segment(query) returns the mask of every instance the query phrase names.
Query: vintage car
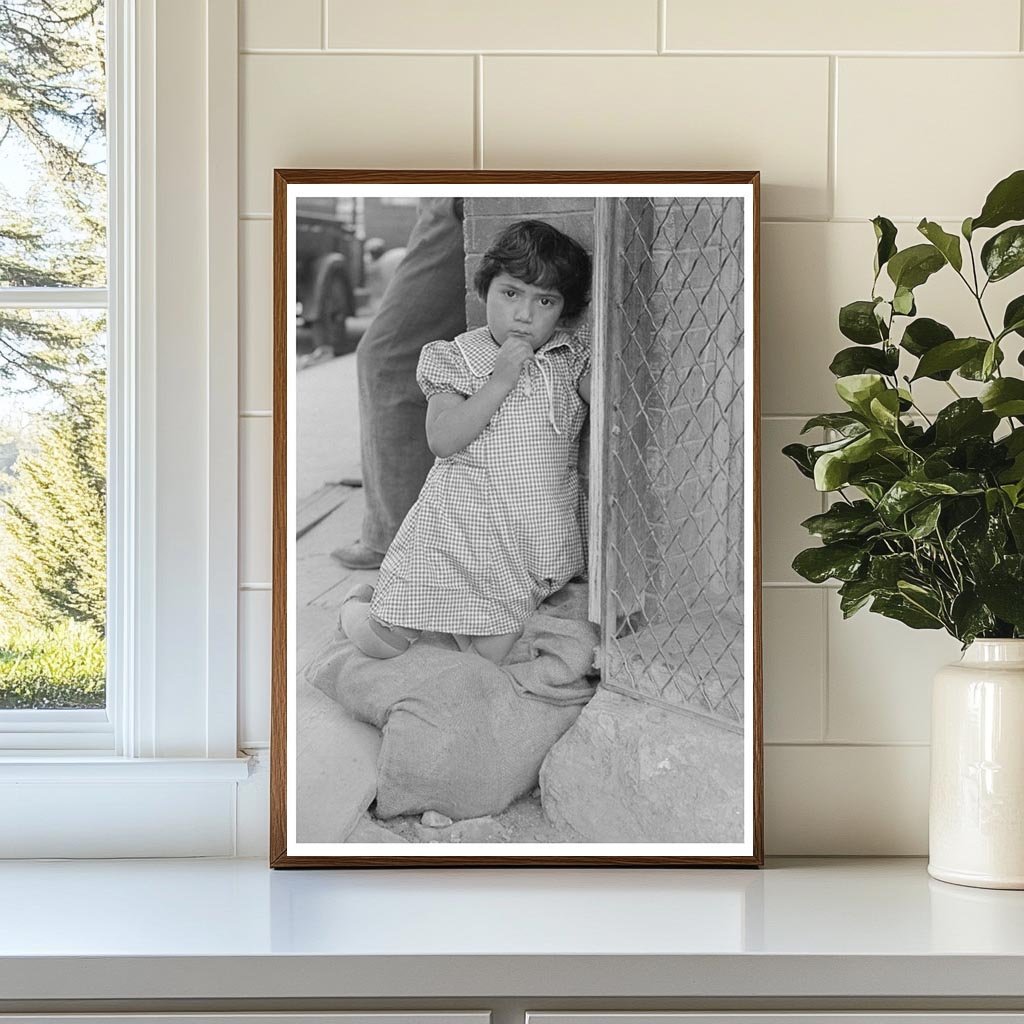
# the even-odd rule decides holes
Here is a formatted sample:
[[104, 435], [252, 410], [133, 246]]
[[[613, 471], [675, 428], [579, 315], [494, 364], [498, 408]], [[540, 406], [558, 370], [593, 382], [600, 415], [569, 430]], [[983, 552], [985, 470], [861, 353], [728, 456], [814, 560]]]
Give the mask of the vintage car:
[[347, 321], [355, 316], [363, 288], [363, 242], [351, 226], [329, 213], [299, 209], [296, 216], [296, 341], [298, 354], [332, 351], [337, 356], [354, 350], [359, 337], [347, 329]]

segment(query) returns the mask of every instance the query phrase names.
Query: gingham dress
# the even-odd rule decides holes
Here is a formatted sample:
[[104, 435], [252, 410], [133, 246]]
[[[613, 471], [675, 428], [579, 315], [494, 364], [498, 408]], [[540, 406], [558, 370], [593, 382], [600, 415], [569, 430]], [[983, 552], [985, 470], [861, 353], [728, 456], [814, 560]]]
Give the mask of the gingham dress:
[[[584, 328], [573, 335], [559, 330], [523, 369], [518, 380], [481, 434], [462, 451], [437, 459], [383, 561], [370, 612], [384, 623], [426, 630], [471, 635], [493, 635], [517, 632], [539, 603], [585, 569], [586, 557], [577, 466], [579, 437], [588, 409], [576, 390], [590, 363], [589, 333]], [[454, 341], [436, 341], [423, 347], [416, 377], [427, 398], [447, 391], [470, 397], [484, 385], [494, 369], [498, 347], [486, 326], [458, 336]]]

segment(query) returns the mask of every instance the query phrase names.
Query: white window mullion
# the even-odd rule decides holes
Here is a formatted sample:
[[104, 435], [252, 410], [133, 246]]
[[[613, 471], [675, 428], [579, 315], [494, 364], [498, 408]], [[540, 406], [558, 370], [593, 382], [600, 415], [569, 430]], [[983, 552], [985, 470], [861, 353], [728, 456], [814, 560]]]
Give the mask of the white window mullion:
[[145, 40], [137, 38], [136, 4], [131, 0], [107, 0], [108, 138], [108, 241], [107, 256], [109, 291], [108, 318], [108, 372], [107, 649], [107, 707], [114, 730], [114, 750], [121, 756], [135, 756], [152, 751], [139, 749], [135, 697], [136, 687], [147, 689], [148, 672], [139, 658], [138, 636], [147, 632], [140, 618], [151, 614], [151, 602], [138, 603], [139, 536], [140, 485], [139, 433], [140, 397], [148, 408], [153, 399], [143, 384], [140, 389], [138, 352], [153, 335], [141, 333], [138, 264], [138, 148], [140, 136], [137, 69], [140, 61], [153, 61], [151, 51], [136, 55], [137, 42], [145, 47]]
[[84, 309], [106, 309], [108, 305], [108, 288], [24, 288], [0, 287], [0, 308], [73, 310]]

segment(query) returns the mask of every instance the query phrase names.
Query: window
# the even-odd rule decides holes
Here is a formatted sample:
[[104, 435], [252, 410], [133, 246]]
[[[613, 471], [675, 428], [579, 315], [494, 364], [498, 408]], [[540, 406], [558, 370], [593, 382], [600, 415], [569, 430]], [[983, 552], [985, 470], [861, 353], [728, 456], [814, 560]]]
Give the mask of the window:
[[31, 746], [41, 733], [59, 733], [62, 745], [106, 747], [110, 742], [106, 687], [107, 231], [107, 56], [104, 0], [4, 0], [0, 5], [0, 41], [5, 57], [0, 66], [0, 399], [0, 726]]
[[[229, 855], [234, 852], [237, 790], [249, 771], [237, 754], [238, 446], [237, 272], [238, 223], [237, 6], [233, 3], [180, 4], [149, 0], [79, 0], [0, 0], [0, 32], [12, 30], [12, 13], [41, 12], [47, 30], [60, 35], [62, 19], [92, 8], [105, 24], [105, 127], [107, 220], [106, 270], [90, 279], [39, 282], [44, 294], [20, 282], [0, 287], [0, 310], [40, 321], [96, 322], [91, 352], [106, 352], [106, 676], [106, 707], [0, 710], [0, 857], [59, 857]], [[6, 40], [0, 65], [0, 95], [7, 88]], [[71, 238], [69, 217], [55, 237]], [[25, 211], [2, 201], [3, 214]], [[10, 251], [0, 246], [0, 274]], [[12, 172], [0, 170], [5, 188]]]

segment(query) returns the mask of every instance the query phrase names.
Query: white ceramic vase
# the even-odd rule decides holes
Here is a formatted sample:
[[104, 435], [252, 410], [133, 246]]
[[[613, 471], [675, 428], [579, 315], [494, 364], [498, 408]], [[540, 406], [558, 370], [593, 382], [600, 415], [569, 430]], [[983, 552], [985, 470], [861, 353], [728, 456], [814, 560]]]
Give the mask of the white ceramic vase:
[[937, 674], [933, 684], [928, 873], [942, 881], [987, 888], [1024, 889], [1024, 639], [1012, 640], [977, 640], [968, 647], [959, 663], [944, 667]]

